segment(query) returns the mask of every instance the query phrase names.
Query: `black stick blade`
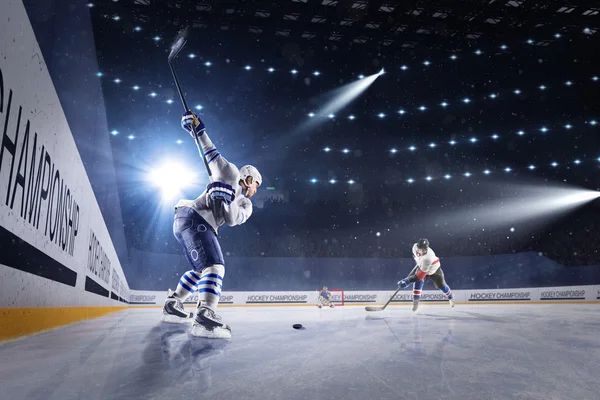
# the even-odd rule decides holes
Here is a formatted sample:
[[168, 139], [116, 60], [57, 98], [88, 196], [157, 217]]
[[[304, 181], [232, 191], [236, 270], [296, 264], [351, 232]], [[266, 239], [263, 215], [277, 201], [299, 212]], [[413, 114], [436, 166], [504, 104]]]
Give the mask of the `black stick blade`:
[[171, 50], [168, 58], [170, 62], [171, 61], [176, 57], [185, 44], [187, 39], [188, 30], [187, 26], [179, 31], [171, 47]]
[[369, 311], [381, 311], [385, 308], [384, 307], [378, 306], [368, 306], [364, 308], [366, 309], [364, 310]]

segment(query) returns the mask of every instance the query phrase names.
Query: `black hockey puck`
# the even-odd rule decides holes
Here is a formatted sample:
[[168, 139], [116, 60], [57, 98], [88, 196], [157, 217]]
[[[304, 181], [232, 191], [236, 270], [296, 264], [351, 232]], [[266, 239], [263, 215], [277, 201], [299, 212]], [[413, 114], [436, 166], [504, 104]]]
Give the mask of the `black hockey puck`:
[[303, 327], [303, 325], [301, 324], [294, 324], [293, 327], [295, 329], [302, 329]]

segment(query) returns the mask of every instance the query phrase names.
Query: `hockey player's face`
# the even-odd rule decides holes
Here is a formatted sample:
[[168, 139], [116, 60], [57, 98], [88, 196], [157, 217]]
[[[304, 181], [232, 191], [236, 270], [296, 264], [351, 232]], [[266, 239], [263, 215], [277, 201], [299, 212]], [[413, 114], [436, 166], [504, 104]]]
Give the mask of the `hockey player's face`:
[[244, 181], [245, 190], [245, 194], [247, 198], [251, 198], [256, 192], [258, 188], [258, 184], [257, 182], [253, 182], [253, 180], [251, 176], [247, 176], [245, 183]]

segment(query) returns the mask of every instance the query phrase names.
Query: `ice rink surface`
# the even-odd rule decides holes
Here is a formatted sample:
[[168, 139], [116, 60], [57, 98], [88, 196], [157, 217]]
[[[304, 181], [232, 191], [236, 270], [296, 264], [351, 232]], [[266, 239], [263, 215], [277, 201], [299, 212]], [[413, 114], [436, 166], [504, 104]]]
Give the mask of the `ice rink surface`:
[[[160, 309], [133, 309], [0, 345], [0, 391], [2, 399], [125, 399], [215, 399], [224, 400], [261, 399], [295, 400], [398, 399], [600, 399], [600, 305], [458, 305], [454, 310], [445, 305], [425, 305], [414, 315], [408, 306], [393, 306], [381, 312], [367, 313], [364, 308], [347, 306], [320, 310], [315, 307], [225, 308], [218, 310], [232, 328], [232, 341], [198, 339], [188, 336], [190, 325], [160, 324]], [[306, 329], [294, 330], [293, 323], [302, 323]]]

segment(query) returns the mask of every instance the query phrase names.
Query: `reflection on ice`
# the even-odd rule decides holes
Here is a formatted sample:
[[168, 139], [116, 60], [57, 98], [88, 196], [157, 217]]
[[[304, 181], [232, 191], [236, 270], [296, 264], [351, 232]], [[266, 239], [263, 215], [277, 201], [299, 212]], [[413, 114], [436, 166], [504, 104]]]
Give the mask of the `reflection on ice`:
[[[248, 308], [224, 308], [220, 311], [233, 328], [233, 339], [228, 341], [193, 338], [189, 334], [192, 325], [160, 324], [160, 308], [131, 310], [1, 345], [0, 358], [11, 361], [0, 366], [4, 392], [10, 399], [187, 399], [191, 398], [250, 399], [444, 399], [518, 398], [535, 399], [596, 399], [600, 386], [596, 379], [600, 356], [597, 315], [599, 305], [458, 305], [456, 309], [426, 303], [416, 314], [407, 306], [393, 306], [381, 312], [367, 313], [363, 307], [310, 308], [306, 307]], [[293, 323], [301, 323], [306, 329], [292, 329]]]

